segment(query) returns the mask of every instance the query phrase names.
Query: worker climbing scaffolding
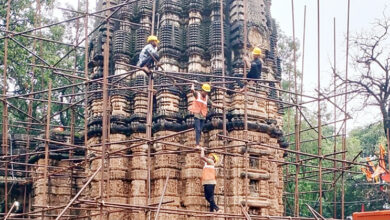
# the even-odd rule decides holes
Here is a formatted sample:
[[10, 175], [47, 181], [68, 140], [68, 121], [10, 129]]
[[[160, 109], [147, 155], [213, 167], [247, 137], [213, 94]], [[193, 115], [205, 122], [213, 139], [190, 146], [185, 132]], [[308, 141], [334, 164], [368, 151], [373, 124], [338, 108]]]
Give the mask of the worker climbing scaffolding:
[[202, 172], [202, 184], [204, 188], [204, 195], [207, 201], [209, 202], [210, 206], [210, 212], [214, 212], [215, 211], [219, 213], [221, 213], [222, 212], [216, 204], [214, 198], [214, 193], [216, 182], [216, 175], [215, 164], [219, 162], [219, 158], [217, 154], [213, 153], [210, 153], [206, 158], [205, 154], [205, 150], [202, 146], [200, 149], [200, 156], [202, 161], [204, 162], [204, 166]]
[[[262, 68], [262, 61], [260, 60], [262, 53], [261, 49], [257, 47], [255, 47], [252, 51], [252, 61], [249, 61], [249, 57], [245, 57], [244, 60], [244, 65], [249, 68], [249, 71], [247, 75], [248, 83], [249, 86], [253, 86], [255, 82], [256, 81], [250, 79], [259, 79], [261, 78]], [[243, 89], [244, 84], [240, 81], [238, 81], [239, 86]]]
[[191, 105], [188, 109], [190, 112], [194, 114], [194, 124], [196, 136], [196, 148], [200, 148], [200, 143], [201, 135], [204, 125], [208, 111], [208, 105], [209, 105], [216, 108], [224, 108], [224, 106], [213, 103], [209, 97], [208, 94], [211, 90], [211, 86], [209, 84], [205, 83], [202, 85], [202, 89], [199, 93], [199, 91], [195, 91], [195, 87], [193, 83], [191, 86], [191, 91], [193, 94], [195, 98]]
[[139, 59], [137, 63], [137, 66], [141, 67], [145, 73], [150, 73], [150, 69], [155, 66], [157, 61], [159, 60], [159, 56], [157, 52], [158, 48], [157, 47], [159, 43], [157, 36], [151, 35], [147, 38], [147, 45], [145, 45], [141, 52], [139, 56]]

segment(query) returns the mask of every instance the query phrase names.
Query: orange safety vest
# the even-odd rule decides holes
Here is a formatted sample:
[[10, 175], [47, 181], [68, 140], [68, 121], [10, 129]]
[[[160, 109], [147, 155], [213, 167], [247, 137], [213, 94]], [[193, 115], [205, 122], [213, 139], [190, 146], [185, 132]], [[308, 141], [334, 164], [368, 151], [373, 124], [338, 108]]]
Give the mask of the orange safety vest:
[[205, 117], [207, 116], [208, 109], [207, 106], [208, 99], [208, 95], [207, 94], [205, 98], [202, 98], [201, 94], [198, 92], [197, 91], [197, 96], [196, 100], [193, 101], [191, 106], [187, 109], [194, 114], [196, 114], [198, 113]]
[[202, 171], [202, 184], [216, 184], [216, 171], [214, 165], [208, 165], [206, 162]]

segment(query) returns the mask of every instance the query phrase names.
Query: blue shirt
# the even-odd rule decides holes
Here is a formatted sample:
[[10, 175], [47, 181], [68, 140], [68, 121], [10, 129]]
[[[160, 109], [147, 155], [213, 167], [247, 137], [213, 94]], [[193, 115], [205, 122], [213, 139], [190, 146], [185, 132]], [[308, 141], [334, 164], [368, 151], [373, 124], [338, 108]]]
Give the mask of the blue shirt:
[[153, 47], [153, 45], [151, 44], [147, 44], [142, 50], [139, 56], [139, 59], [137, 63], [137, 66], [140, 66], [144, 60], [145, 61], [148, 57], [149, 58], [151, 53], [153, 55], [157, 53], [157, 47]]

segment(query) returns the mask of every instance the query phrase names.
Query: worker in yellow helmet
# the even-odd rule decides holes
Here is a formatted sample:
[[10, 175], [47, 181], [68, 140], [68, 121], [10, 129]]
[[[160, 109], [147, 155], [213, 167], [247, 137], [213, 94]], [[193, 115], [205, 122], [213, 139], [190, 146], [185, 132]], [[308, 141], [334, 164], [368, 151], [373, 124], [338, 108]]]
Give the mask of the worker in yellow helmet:
[[158, 36], [150, 35], [147, 39], [147, 44], [142, 50], [139, 56], [139, 60], [138, 61], [137, 66], [141, 67], [146, 73], [150, 73], [150, 67], [151, 69], [154, 65], [154, 62], [159, 60], [159, 57], [157, 52], [157, 48], [159, 41], [157, 37]]
[[217, 105], [212, 102], [209, 97], [208, 94], [211, 90], [211, 86], [207, 83], [202, 84], [202, 88], [201, 92], [195, 91], [194, 83], [191, 87], [191, 92], [192, 92], [195, 98], [191, 105], [188, 109], [193, 115], [194, 113], [194, 122], [195, 132], [196, 148], [200, 147], [201, 132], [202, 132], [205, 121], [208, 111], [208, 105], [218, 108], [223, 108], [223, 106], [221, 105]]
[[[252, 54], [253, 60], [250, 62], [248, 58], [244, 58], [244, 65], [246, 65], [247, 66], [249, 70], [247, 73], [247, 77], [249, 81], [249, 85], [253, 85], [254, 83], [254, 81], [250, 79], [260, 79], [261, 75], [262, 67], [262, 63], [260, 59], [262, 54], [262, 52], [260, 48], [256, 47], [252, 50]], [[243, 87], [241, 82], [240, 85], [240, 87]]]
[[217, 154], [213, 153], [210, 153], [206, 158], [205, 154], [204, 149], [202, 146], [200, 155], [201, 159], [204, 163], [204, 166], [202, 172], [202, 184], [204, 188], [204, 195], [206, 199], [209, 202], [210, 206], [210, 212], [214, 212], [215, 211], [219, 213], [222, 212], [216, 204], [214, 198], [214, 193], [216, 182], [216, 174], [215, 165], [219, 162], [219, 158]]

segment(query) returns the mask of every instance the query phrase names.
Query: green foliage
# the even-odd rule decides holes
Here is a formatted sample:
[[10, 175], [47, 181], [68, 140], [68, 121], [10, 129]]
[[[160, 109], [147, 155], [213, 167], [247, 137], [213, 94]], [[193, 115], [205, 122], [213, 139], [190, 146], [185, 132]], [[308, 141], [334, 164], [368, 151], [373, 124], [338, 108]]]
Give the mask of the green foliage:
[[[351, 215], [355, 212], [360, 211], [363, 203], [366, 210], [379, 210], [383, 209], [383, 205], [388, 202], [389, 198], [387, 194], [380, 191], [380, 186], [372, 183], [367, 183], [365, 176], [360, 171], [361, 165], [347, 165], [349, 172], [344, 173], [345, 204], [345, 216]], [[317, 114], [306, 109], [302, 109], [304, 117], [301, 118], [302, 124], [300, 138], [301, 142], [299, 151], [316, 155], [330, 155], [324, 158], [335, 158], [342, 161], [342, 154], [340, 153], [333, 155], [334, 152], [342, 152], [342, 139], [340, 135], [334, 137], [335, 133], [339, 132], [339, 124], [335, 132], [333, 125], [322, 126], [322, 131], [321, 152], [319, 152], [317, 127], [318, 125]], [[386, 139], [383, 129], [383, 122], [378, 122], [365, 127], [357, 128], [349, 132], [346, 141], [347, 145], [346, 160], [349, 161], [364, 162], [364, 157], [373, 155], [378, 151], [378, 147], [380, 143], [385, 145]], [[299, 181], [298, 186], [299, 192], [310, 192], [299, 194], [300, 216], [309, 217], [313, 217], [306, 205], [307, 204], [319, 211], [319, 177], [318, 166], [320, 162], [319, 159], [301, 155], [298, 160], [306, 160], [300, 168], [298, 177]], [[323, 170], [322, 175], [323, 183], [322, 187], [323, 193], [322, 199], [323, 207], [323, 215], [326, 217], [333, 217], [334, 207], [337, 213], [336, 218], [341, 218], [342, 173], [340, 171], [334, 172], [334, 167], [338, 168], [342, 168], [342, 163], [329, 160], [323, 158], [322, 163]], [[294, 91], [294, 65], [293, 52], [294, 46], [293, 39], [282, 34], [279, 39], [278, 47], [279, 55], [282, 60], [283, 78], [282, 89]], [[284, 166], [285, 182], [285, 195], [284, 199], [285, 207], [285, 215], [294, 216], [294, 199], [296, 168], [294, 164]], [[284, 125], [283, 129], [287, 139], [290, 144], [289, 149], [298, 150], [295, 145], [295, 108], [290, 108], [284, 116]], [[325, 104], [321, 108], [321, 119], [323, 124], [329, 121], [333, 121], [333, 115], [329, 113]], [[292, 163], [296, 162], [296, 154], [288, 154], [285, 160]], [[298, 68], [297, 72], [298, 78], [298, 89], [300, 80], [301, 74]], [[284, 95], [284, 100], [291, 101], [289, 95]], [[300, 45], [297, 43], [297, 51]], [[335, 180], [338, 180], [334, 186]]]
[[[278, 30], [279, 35], [278, 40], [278, 55], [281, 60], [282, 72], [282, 79], [283, 77], [282, 85], [282, 89], [289, 90], [294, 90], [294, 46], [296, 47], [296, 64], [298, 67], [299, 63], [299, 60], [300, 56], [299, 51], [300, 45], [298, 40], [296, 39], [294, 44], [294, 40], [290, 37], [285, 35], [281, 30]], [[297, 68], [297, 74], [298, 88], [300, 85], [300, 80], [302, 75], [301, 71]]]
[[[382, 210], [383, 206], [389, 199], [388, 195], [380, 190], [380, 186], [376, 184], [368, 183], [363, 174], [359, 174], [361, 166], [356, 165], [352, 165], [349, 170], [357, 173], [345, 173], [345, 211], [346, 215], [350, 215], [354, 212], [360, 211], [362, 204], [364, 204], [366, 210]], [[364, 162], [364, 156], [374, 155], [378, 150], [379, 143], [385, 144], [386, 140], [383, 130], [383, 124], [379, 122], [368, 126], [354, 129], [348, 134], [347, 141], [347, 150], [346, 157], [348, 161], [352, 161], [362, 150], [363, 153], [357, 158], [356, 162]], [[323, 170], [323, 215], [326, 217], [333, 217], [334, 189], [331, 184], [335, 178], [339, 178], [336, 185], [336, 202], [337, 218], [341, 218], [341, 172], [334, 173], [333, 171]], [[318, 172], [313, 173], [317, 168], [301, 166], [299, 178], [299, 192], [310, 192], [319, 190], [318, 177]], [[286, 197], [286, 215], [293, 215], [295, 182], [296, 167], [291, 164], [288, 168], [289, 178], [285, 185]], [[301, 133], [301, 140], [303, 142], [300, 147], [302, 152], [314, 154], [318, 154], [317, 132], [312, 129]], [[305, 194], [300, 194], [300, 216], [313, 217], [304, 204], [308, 204], [318, 210], [319, 208], [318, 193], [309, 193]], [[334, 138], [326, 138], [321, 145], [323, 155], [334, 153]], [[284, 116], [285, 126], [285, 133], [292, 133], [294, 128], [294, 122], [293, 117], [295, 113], [291, 111]], [[313, 126], [317, 125], [316, 115], [310, 112], [305, 112], [306, 117]], [[324, 137], [332, 136], [333, 132], [333, 127], [329, 126], [324, 126], [322, 132]], [[322, 165], [325, 168], [333, 168], [335, 162], [328, 160], [323, 160]], [[341, 152], [341, 138], [336, 138], [336, 152]], [[317, 158], [304, 163], [308, 165], [317, 166], [319, 162]], [[285, 161], [295, 162], [295, 155], [290, 154]], [[307, 123], [303, 121], [302, 130], [311, 128]], [[290, 143], [295, 143], [293, 134], [289, 139]], [[342, 167], [342, 164], [338, 162], [335, 167]], [[341, 160], [342, 156], [340, 154], [335, 157]], [[302, 156], [299, 159], [307, 159], [310, 157]], [[294, 144], [292, 144], [289, 149], [295, 149]], [[290, 132], [286, 129], [290, 126]], [[307, 143], [306, 140], [314, 140]], [[287, 168], [284, 173], [287, 174]], [[287, 124], [288, 120], [290, 125]]]
[[386, 139], [385, 134], [383, 128], [383, 122], [381, 121], [372, 124], [366, 127], [358, 128], [355, 129], [350, 132], [350, 139], [356, 139], [356, 142], [362, 146], [364, 146], [363, 154], [361, 155], [365, 157], [374, 155], [378, 150], [379, 143], [386, 147]]
[[[52, 88], [64, 86], [79, 82], [67, 79], [63, 76], [56, 74], [48, 68], [34, 67], [30, 64], [35, 63], [41, 66], [47, 66], [45, 62], [52, 66], [58, 62], [67, 52], [73, 48], [69, 46], [45, 41], [35, 41], [29, 37], [17, 35], [8, 39], [8, 65], [7, 69], [8, 81], [8, 95], [21, 95], [30, 93], [34, 87], [34, 92], [48, 89], [48, 82], [52, 81]], [[11, 1], [11, 8], [10, 31], [16, 32], [20, 32], [33, 29], [39, 20], [41, 26], [58, 22], [57, 18], [53, 16], [51, 11], [54, 5], [52, 0], [45, 1], [41, 1], [41, 15], [39, 19], [36, 19], [36, 4], [34, 0], [22, 0], [18, 1]], [[9, 106], [9, 120], [11, 133], [26, 133], [25, 125], [19, 122], [27, 122], [28, 118], [26, 114], [28, 110], [28, 103], [26, 95], [21, 98], [14, 98], [8, 99], [9, 103], [21, 110], [20, 112]], [[74, 34], [67, 34], [74, 27], [74, 22], [44, 28], [38, 31], [25, 33], [29, 35], [41, 36], [44, 38], [56, 41], [69, 42], [75, 42]], [[83, 69], [84, 64], [82, 52], [80, 49], [77, 53], [77, 61], [75, 61], [76, 52], [73, 52], [55, 67], [67, 69], [73, 69], [76, 62], [76, 70]], [[42, 121], [46, 120], [46, 114], [47, 102], [33, 101], [32, 116]], [[71, 110], [68, 110], [52, 118], [51, 124], [69, 126]], [[53, 91], [52, 100], [62, 102], [69, 102], [70, 99], [60, 97], [66, 94], [79, 92], [80, 87], [73, 90], [70, 88], [62, 90]], [[5, 30], [6, 6], [7, 1], [3, 1], [3, 7], [0, 8], [0, 26]], [[83, 122], [83, 110], [80, 108], [74, 108], [76, 119], [76, 126], [80, 126]], [[4, 67], [3, 63], [4, 55], [4, 40], [0, 40], [0, 71], [3, 72]], [[51, 112], [53, 114], [66, 108], [68, 106], [56, 104], [52, 104]], [[38, 93], [32, 97], [36, 99], [48, 99], [48, 93]], [[41, 133], [40, 129], [44, 129], [44, 125], [34, 125], [32, 133]], [[36, 56], [27, 51], [27, 49], [36, 54]], [[22, 48], [18, 43], [22, 44], [26, 48]], [[75, 16], [68, 13], [67, 17]], [[68, 74], [74, 74], [71, 72], [62, 72]], [[6, 36], [2, 32], [0, 37]], [[0, 108], [1, 115], [4, 108]], [[77, 96], [75, 101], [80, 100]], [[37, 123], [34, 119], [32, 122]]]

